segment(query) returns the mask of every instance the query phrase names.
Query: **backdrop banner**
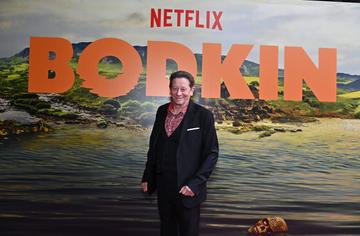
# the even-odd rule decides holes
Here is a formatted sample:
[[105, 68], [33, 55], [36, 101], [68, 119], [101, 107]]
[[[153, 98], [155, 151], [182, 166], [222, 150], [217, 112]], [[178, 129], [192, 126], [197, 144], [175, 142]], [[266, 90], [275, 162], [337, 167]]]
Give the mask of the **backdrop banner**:
[[280, 219], [285, 221], [289, 229], [281, 235], [360, 235], [360, 36], [360, 3], [291, 0], [285, 1], [242, 0], [206, 1], [99, 1], [77, 0], [60, 1], [30, 0], [17, 0], [0, 2], [0, 235], [159, 235], [160, 227], [156, 196], [142, 193], [140, 183], [147, 156], [150, 135], [158, 106], [169, 102], [169, 77], [172, 72], [185, 69], [195, 77], [195, 90], [192, 100], [213, 112], [220, 150], [217, 165], [208, 182], [208, 198], [201, 206], [200, 235], [251, 235], [247, 230], [257, 222], [270, 224]]

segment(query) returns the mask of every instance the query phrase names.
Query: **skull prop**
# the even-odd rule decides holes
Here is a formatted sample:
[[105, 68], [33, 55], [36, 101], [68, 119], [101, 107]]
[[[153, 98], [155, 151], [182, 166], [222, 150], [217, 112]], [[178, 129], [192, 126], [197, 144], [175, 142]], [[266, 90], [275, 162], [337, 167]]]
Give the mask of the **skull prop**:
[[251, 226], [248, 230], [249, 233], [254, 233], [252, 234], [261, 235], [271, 233], [278, 233], [282, 232], [283, 233], [288, 231], [288, 227], [284, 219], [280, 217], [274, 216], [276, 217], [270, 217], [259, 220], [255, 225]]

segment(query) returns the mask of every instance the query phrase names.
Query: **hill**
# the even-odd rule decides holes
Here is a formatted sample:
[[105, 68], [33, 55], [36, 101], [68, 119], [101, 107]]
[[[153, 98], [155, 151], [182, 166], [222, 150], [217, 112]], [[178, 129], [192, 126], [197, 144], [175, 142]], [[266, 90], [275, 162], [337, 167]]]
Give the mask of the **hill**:
[[346, 84], [338, 84], [338, 88], [345, 89], [351, 91], [355, 91], [360, 90], [360, 78], [350, 83]]
[[[248, 60], [245, 60], [243, 64], [240, 69], [241, 73], [245, 76], [259, 76], [259, 64]], [[0, 60], [5, 61], [21, 60], [28, 63], [29, 55], [29, 46], [9, 58], [4, 58], [0, 59]], [[81, 42], [79, 43], [73, 43], [72, 45], [74, 54], [73, 57], [75, 61], [77, 61], [81, 53], [91, 42]], [[144, 67], [146, 67], [147, 61], [147, 46], [134, 46], [135, 50], [137, 51], [141, 58]], [[197, 62], [198, 74], [202, 74], [202, 54], [194, 54]], [[173, 71], [177, 70], [177, 64], [172, 60], [168, 60], [167, 65], [167, 71]], [[104, 63], [119, 63], [119, 60], [115, 57], [110, 56], [105, 58], [101, 61]], [[283, 77], [283, 70], [279, 68], [279, 77]], [[223, 60], [226, 56], [221, 56]]]

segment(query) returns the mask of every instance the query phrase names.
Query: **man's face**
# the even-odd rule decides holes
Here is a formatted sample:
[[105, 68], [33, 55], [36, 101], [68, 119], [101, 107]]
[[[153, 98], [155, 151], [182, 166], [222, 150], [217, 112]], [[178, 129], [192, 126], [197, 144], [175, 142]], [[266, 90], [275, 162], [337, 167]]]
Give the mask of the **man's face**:
[[194, 90], [195, 89], [190, 87], [190, 82], [185, 78], [177, 78], [172, 81], [172, 84], [170, 88], [170, 93], [172, 100], [176, 105], [180, 105], [181, 106], [187, 103], [190, 99], [193, 94]]

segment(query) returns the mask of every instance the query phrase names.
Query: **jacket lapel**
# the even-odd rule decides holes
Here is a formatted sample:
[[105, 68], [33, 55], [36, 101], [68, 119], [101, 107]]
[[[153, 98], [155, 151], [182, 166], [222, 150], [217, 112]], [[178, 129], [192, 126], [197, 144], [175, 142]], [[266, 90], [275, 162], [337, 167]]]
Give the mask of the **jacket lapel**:
[[165, 126], [165, 121], [167, 113], [167, 110], [168, 106], [165, 106], [163, 110], [159, 110], [159, 118], [155, 127], [156, 131], [153, 144], [153, 149], [155, 149], [157, 144], [158, 138], [162, 128], [163, 130]]

